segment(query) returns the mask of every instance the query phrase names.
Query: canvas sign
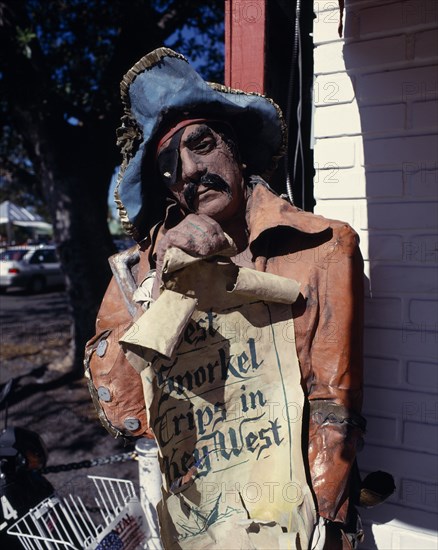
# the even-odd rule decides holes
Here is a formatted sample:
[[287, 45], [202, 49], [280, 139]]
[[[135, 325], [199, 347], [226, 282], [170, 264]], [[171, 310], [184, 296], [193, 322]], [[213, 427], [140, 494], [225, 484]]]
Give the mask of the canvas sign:
[[163, 271], [163, 291], [159, 298], [123, 337], [121, 341], [132, 365], [141, 373], [149, 422], [158, 443], [163, 481], [163, 499], [159, 507], [162, 540], [165, 548], [295, 548], [299, 535], [301, 547], [306, 549], [315, 521], [313, 501], [307, 484], [302, 456], [301, 429], [304, 398], [300, 383], [300, 372], [295, 347], [291, 305], [299, 295], [299, 284], [289, 279], [236, 266], [227, 258], [195, 259], [176, 249], [169, 249]]

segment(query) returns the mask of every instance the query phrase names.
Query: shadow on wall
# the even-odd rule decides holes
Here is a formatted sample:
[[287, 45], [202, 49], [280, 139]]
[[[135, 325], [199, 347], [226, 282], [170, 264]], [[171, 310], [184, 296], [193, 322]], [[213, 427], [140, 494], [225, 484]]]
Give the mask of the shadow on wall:
[[[410, 539], [403, 538], [403, 546], [396, 546], [402, 529], [434, 532], [436, 528], [437, 487], [436, 483], [438, 443], [436, 425], [438, 418], [437, 385], [437, 242], [436, 231], [437, 213], [438, 151], [437, 128], [438, 110], [437, 95], [438, 53], [436, 45], [437, 21], [437, 3], [433, 0], [412, 2], [352, 4], [346, 7], [345, 43], [343, 51], [346, 69], [353, 84], [361, 122], [366, 179], [367, 227], [360, 228], [369, 231], [370, 295], [366, 300], [365, 363], [365, 415], [368, 420], [366, 447], [357, 459], [363, 475], [378, 468], [392, 472], [398, 489], [386, 504], [361, 513], [367, 526], [365, 548], [376, 549], [378, 525], [392, 522], [385, 537], [393, 548], [409, 547]], [[423, 548], [419, 534], [411, 536], [417, 548]]]

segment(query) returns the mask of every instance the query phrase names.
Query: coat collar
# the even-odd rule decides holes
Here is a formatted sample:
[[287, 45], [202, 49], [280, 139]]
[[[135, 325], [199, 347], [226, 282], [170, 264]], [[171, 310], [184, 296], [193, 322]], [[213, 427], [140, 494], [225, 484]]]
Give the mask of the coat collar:
[[321, 216], [306, 212], [299, 209], [275, 194], [263, 185], [259, 184], [254, 187], [254, 189], [248, 200], [246, 218], [249, 231], [249, 244], [251, 245], [266, 231], [280, 226], [287, 227], [291, 227], [303, 233], [312, 234], [321, 233], [329, 228], [329, 222]]

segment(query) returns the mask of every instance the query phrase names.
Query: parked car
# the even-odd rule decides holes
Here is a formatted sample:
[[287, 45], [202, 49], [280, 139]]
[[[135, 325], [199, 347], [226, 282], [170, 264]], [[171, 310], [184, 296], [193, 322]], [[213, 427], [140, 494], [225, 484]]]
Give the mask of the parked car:
[[58, 257], [54, 246], [46, 245], [30, 245], [24, 246], [12, 247], [0, 252], [0, 291], [3, 292], [8, 288], [13, 287], [20, 287], [25, 288], [30, 292], [36, 293], [41, 292], [47, 287], [52, 286], [63, 285], [65, 281]]

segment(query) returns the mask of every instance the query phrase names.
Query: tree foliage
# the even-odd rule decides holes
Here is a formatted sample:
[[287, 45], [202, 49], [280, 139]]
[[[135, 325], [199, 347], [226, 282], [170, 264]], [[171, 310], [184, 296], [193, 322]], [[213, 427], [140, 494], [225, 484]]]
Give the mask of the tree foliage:
[[124, 73], [145, 53], [165, 44], [187, 55], [206, 78], [219, 79], [222, 69], [223, 0], [22, 0], [0, 0], [0, 118], [4, 131], [0, 139], [0, 198], [14, 198], [20, 195], [50, 214], [67, 281], [75, 323], [76, 342], [75, 363], [81, 364], [83, 342], [92, 335], [95, 315], [110, 276], [107, 259], [114, 250], [107, 226], [107, 193], [112, 174], [121, 160], [115, 145], [115, 131], [120, 119], [119, 83]]
[[[120, 112], [118, 85], [124, 72], [144, 53], [165, 43], [183, 53], [196, 63], [199, 71], [208, 79], [220, 80], [222, 69], [222, 30], [223, 8], [222, 2], [185, 1], [109, 0], [0, 0], [0, 44], [4, 53], [0, 62], [0, 110], [2, 125], [5, 130], [0, 141], [1, 176], [5, 177], [3, 187], [10, 181], [18, 181], [35, 196], [37, 205], [41, 197], [29, 157], [25, 131], [21, 131], [14, 125], [13, 106], [20, 97], [29, 107], [33, 100], [21, 97], [32, 92], [41, 98], [40, 108], [44, 106], [62, 117], [66, 123], [86, 128], [96, 120], [110, 120], [115, 128]], [[119, 160], [116, 156], [112, 163], [115, 167]]]

